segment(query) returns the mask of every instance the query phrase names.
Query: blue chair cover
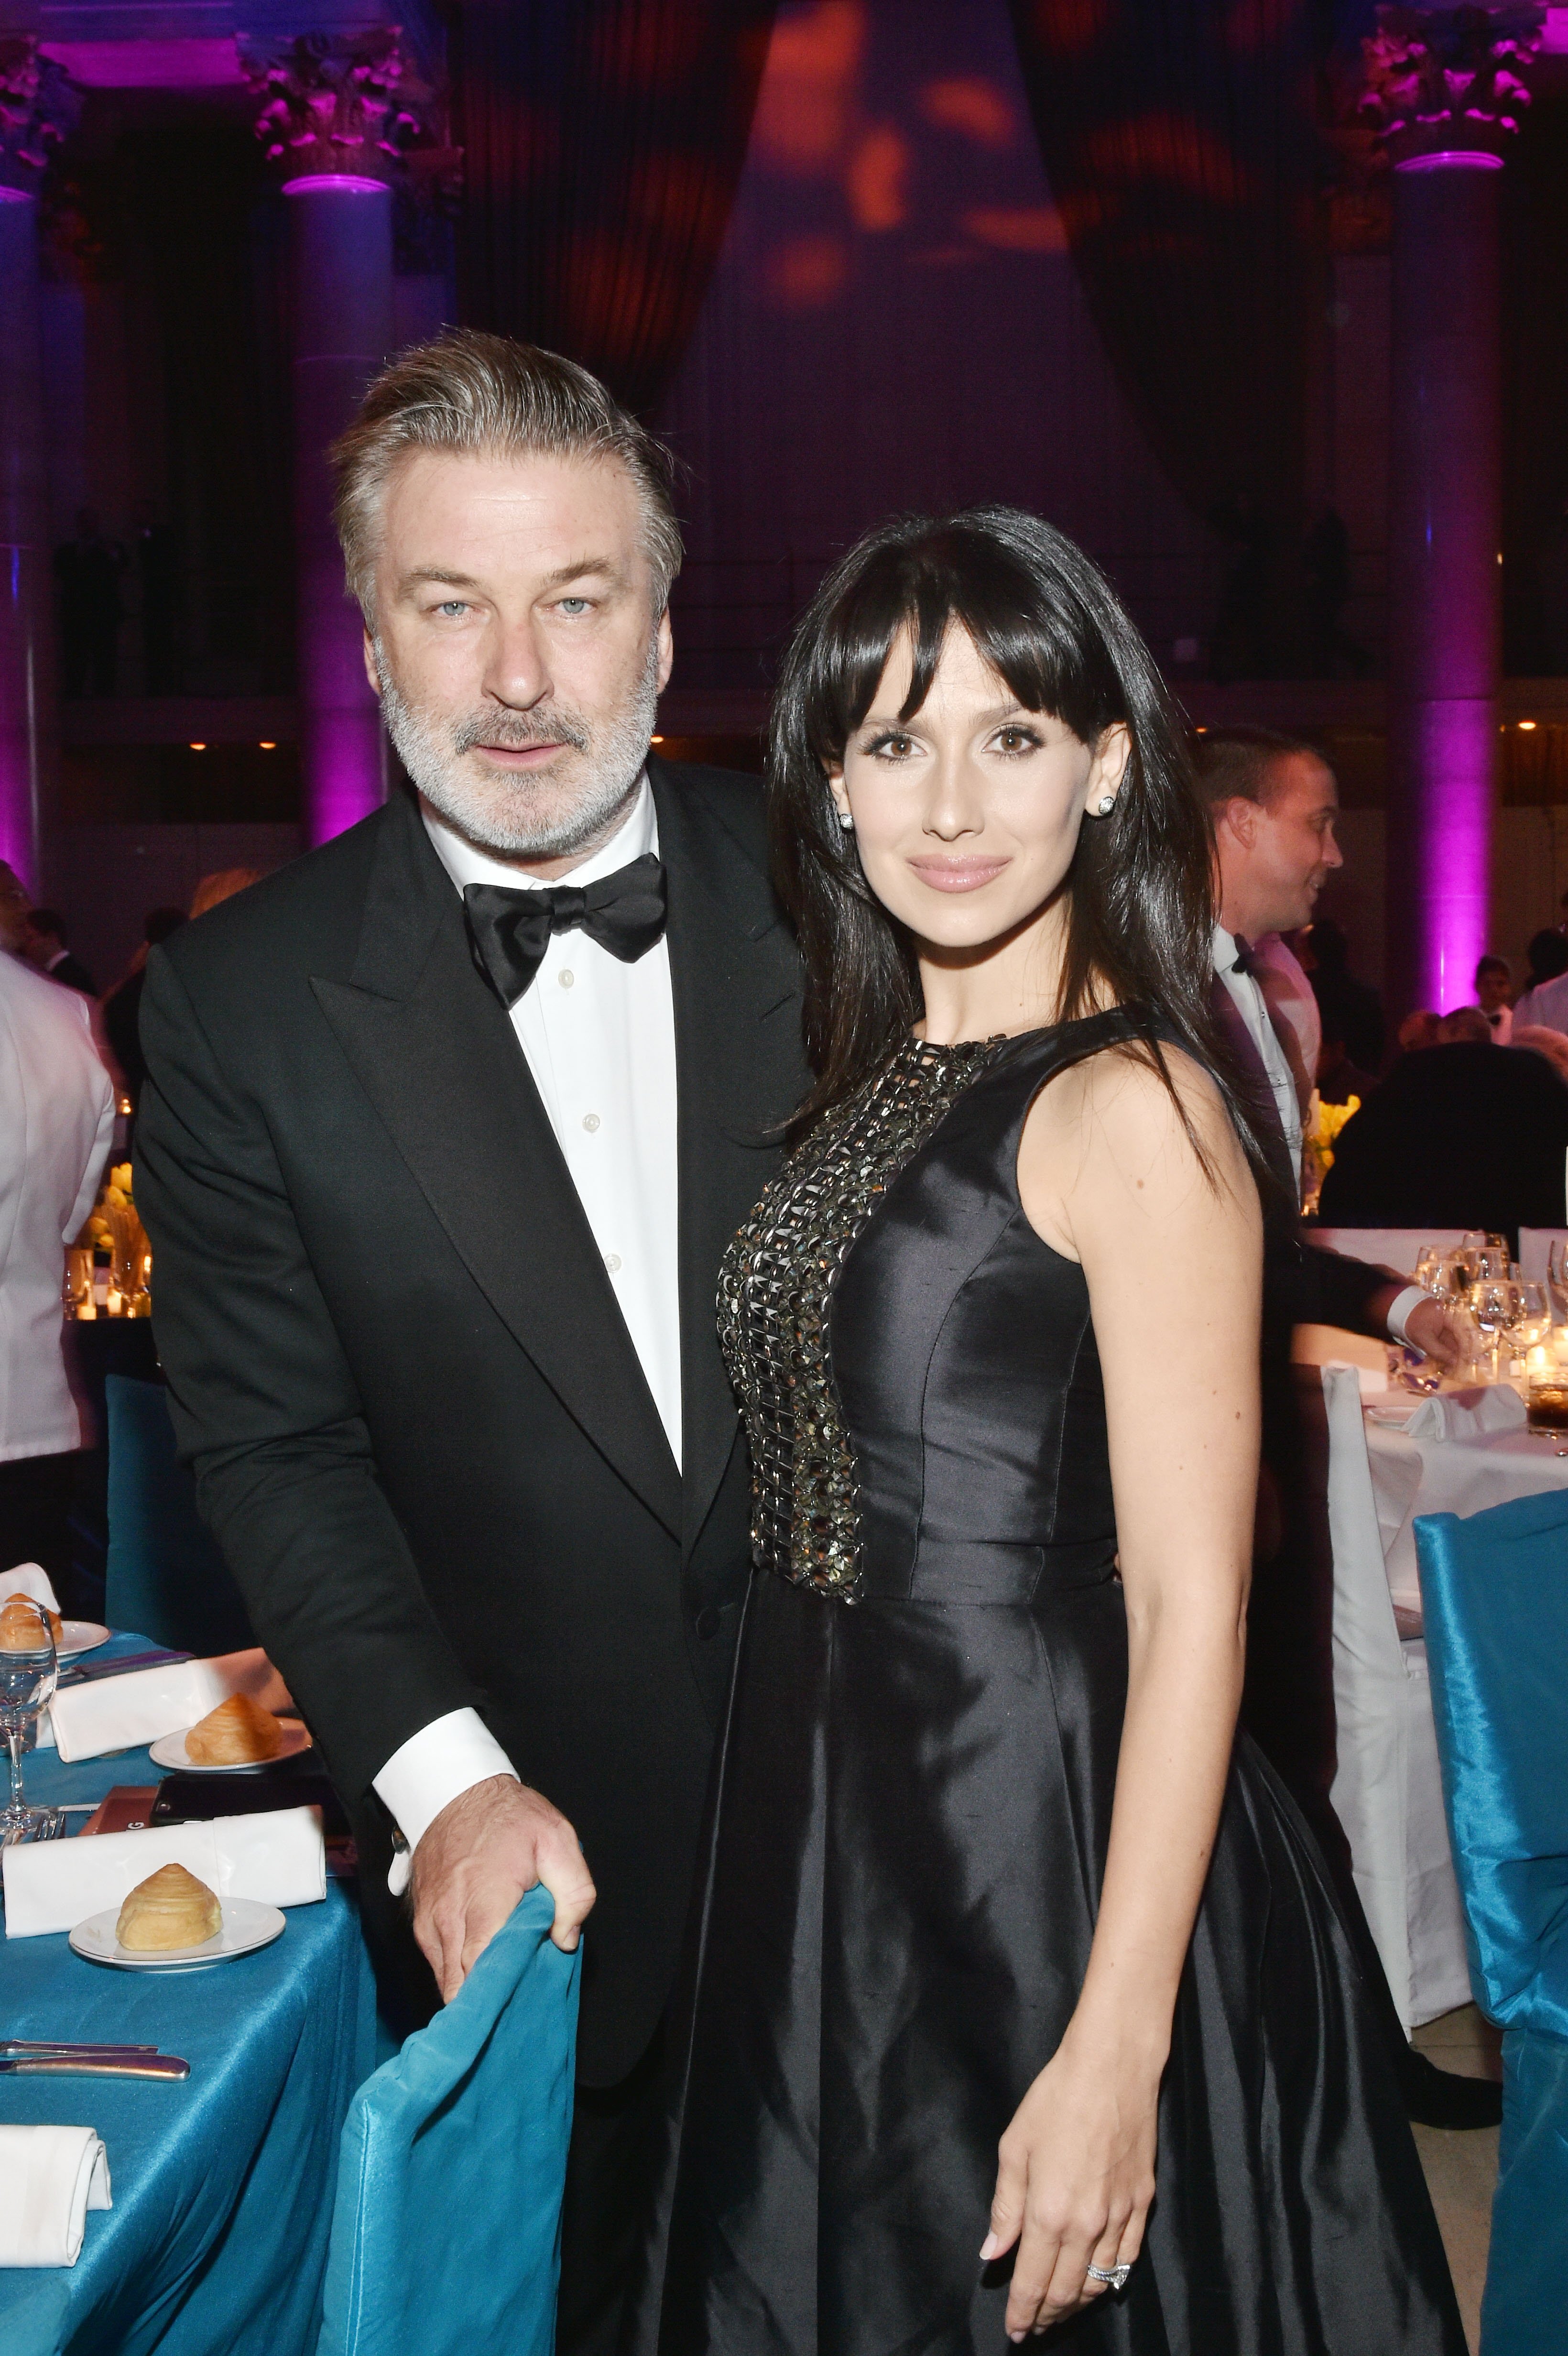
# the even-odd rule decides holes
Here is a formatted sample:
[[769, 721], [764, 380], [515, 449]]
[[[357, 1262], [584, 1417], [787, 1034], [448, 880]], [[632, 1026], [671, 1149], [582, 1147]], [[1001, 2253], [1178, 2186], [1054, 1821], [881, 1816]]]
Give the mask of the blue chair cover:
[[560, 2264], [560, 2223], [571, 2120], [581, 1951], [567, 1956], [549, 1941], [554, 1902], [541, 1886], [529, 1892], [485, 1951], [456, 1997], [358, 2090], [344, 2128], [317, 2356], [552, 2356]]
[[108, 1432], [108, 1539], [104, 1611], [112, 1627], [139, 1631], [157, 1644], [205, 1656], [247, 1648], [256, 1643], [242, 1599], [219, 1550], [197, 1513], [194, 1476], [178, 1461], [165, 1387], [160, 1384], [111, 1374], [104, 1383]]
[[1472, 1977], [1486, 2011], [1504, 2026], [1504, 2115], [1482, 2327], [1482, 2356], [1541, 2356], [1568, 2319], [1568, 1494], [1555, 1492], [1518, 1500], [1463, 1519], [1451, 1515], [1419, 1517], [1414, 1524], [1434, 1705], [1455, 1864], [1465, 1908]]

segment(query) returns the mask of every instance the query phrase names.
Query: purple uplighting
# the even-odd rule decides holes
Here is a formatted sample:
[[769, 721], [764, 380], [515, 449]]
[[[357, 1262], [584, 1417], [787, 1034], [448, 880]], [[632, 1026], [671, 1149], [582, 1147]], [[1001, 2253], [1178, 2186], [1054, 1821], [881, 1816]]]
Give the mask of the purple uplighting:
[[368, 177], [342, 174], [306, 174], [283, 184], [283, 193], [287, 196], [325, 191], [379, 195], [388, 192], [388, 182]]

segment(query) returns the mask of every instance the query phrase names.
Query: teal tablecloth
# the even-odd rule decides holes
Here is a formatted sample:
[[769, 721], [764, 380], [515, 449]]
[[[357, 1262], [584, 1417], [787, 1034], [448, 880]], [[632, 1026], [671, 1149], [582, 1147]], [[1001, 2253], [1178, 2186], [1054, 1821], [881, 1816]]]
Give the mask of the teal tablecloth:
[[[330, 1882], [325, 1903], [289, 1910], [285, 1933], [269, 1948], [215, 1968], [183, 1974], [130, 1973], [91, 1965], [72, 1954], [63, 1935], [0, 1943], [0, 2035], [155, 2043], [189, 2060], [192, 2075], [183, 2083], [0, 2077], [0, 2121], [91, 2125], [105, 2140], [114, 2193], [112, 2211], [89, 2213], [82, 2253], [74, 2269], [0, 2271], [0, 2350], [16, 2356], [307, 2356], [315, 2347], [342, 2122], [354, 2090], [375, 2066], [375, 1996], [351, 1886]], [[40, 1801], [94, 1800], [115, 1783], [155, 1783], [160, 1772], [141, 1750], [68, 1767], [48, 1751], [27, 1760], [27, 1793]]]

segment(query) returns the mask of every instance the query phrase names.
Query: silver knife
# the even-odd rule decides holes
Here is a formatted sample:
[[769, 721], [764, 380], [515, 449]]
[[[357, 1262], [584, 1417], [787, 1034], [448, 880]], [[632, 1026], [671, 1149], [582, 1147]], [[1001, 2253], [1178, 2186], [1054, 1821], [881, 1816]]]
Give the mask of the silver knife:
[[176, 2082], [189, 2077], [189, 2063], [179, 2057], [153, 2052], [141, 2052], [114, 2059], [106, 2055], [51, 2053], [0, 2056], [0, 2075], [22, 2074], [125, 2077]]
[[155, 2053], [160, 2050], [155, 2045], [69, 2040], [30, 2040], [16, 2039], [0, 2039], [0, 2057], [12, 2054], [22, 2057], [33, 2054], [91, 2054], [113, 2058]]

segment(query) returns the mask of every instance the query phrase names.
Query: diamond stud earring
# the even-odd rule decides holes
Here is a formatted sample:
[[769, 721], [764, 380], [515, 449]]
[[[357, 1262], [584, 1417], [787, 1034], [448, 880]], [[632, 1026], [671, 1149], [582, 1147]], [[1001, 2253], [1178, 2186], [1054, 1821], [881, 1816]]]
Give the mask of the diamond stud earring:
[[1115, 798], [1114, 794], [1106, 793], [1100, 800], [1098, 804], [1098, 815], [1104, 817], [1109, 815], [1114, 808]]
[[847, 830], [853, 830], [854, 821], [851, 813], [841, 809], [837, 814], [841, 829]]

